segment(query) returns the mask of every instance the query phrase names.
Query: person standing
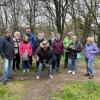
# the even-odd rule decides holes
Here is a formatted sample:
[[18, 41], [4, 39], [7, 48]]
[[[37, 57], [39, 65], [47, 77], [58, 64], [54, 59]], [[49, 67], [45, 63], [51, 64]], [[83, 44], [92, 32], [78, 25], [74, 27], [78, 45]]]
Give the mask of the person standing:
[[69, 53], [67, 49], [72, 41], [70, 38], [70, 35], [73, 33], [71, 32], [67, 33], [66, 34], [66, 35], [63, 41], [64, 47], [64, 68], [67, 68], [68, 64], [68, 57]]
[[85, 51], [84, 49], [85, 54], [84, 52], [86, 66], [86, 71], [87, 71], [85, 75], [86, 76], [90, 77], [88, 78], [91, 79], [93, 78], [93, 65], [95, 56], [98, 51], [99, 53], [99, 49], [97, 47], [96, 43], [94, 42], [94, 38], [92, 37], [88, 37], [87, 39], [87, 43], [85, 45]]
[[52, 46], [54, 54], [55, 67], [58, 73], [59, 71], [60, 73], [59, 69], [60, 65], [61, 56], [64, 52], [64, 46], [62, 41], [61, 40], [61, 36], [58, 32], [55, 37], [55, 40], [52, 44]]
[[32, 56], [32, 49], [31, 44], [29, 40], [29, 38], [26, 34], [23, 38], [23, 41], [20, 42], [19, 48], [19, 52], [21, 59], [21, 60], [23, 67], [23, 73], [27, 72], [25, 71], [29, 72], [29, 66], [30, 66], [29, 62], [30, 58], [29, 60], [30, 56]]
[[77, 60], [77, 53], [80, 53], [81, 51], [81, 44], [79, 43], [76, 35], [73, 35], [72, 38], [72, 42], [67, 49], [69, 53], [68, 60], [68, 68], [69, 66], [68, 71], [69, 75], [71, 72], [73, 76], [74, 75], [76, 74]]
[[16, 70], [17, 68], [19, 71], [20, 62], [20, 57], [19, 50], [20, 38], [21, 34], [20, 36], [20, 32], [16, 32], [15, 31], [13, 40], [14, 42], [14, 49], [15, 53], [13, 61], [13, 69], [14, 71], [16, 66]]
[[[34, 51], [34, 40], [35, 42], [34, 34], [35, 33], [31, 32], [30, 26], [26, 26], [25, 31], [22, 35], [22, 38], [23, 38], [25, 34], [26, 35], [30, 38], [29, 39], [32, 49], [33, 53]], [[32, 57], [31, 55], [29, 59], [30, 65], [31, 67], [32, 64]], [[23, 39], [22, 39], [22, 40], [23, 40]]]
[[12, 33], [11, 29], [7, 28], [5, 31], [5, 36], [0, 39], [0, 53], [2, 58], [4, 62], [3, 67], [3, 85], [7, 85], [8, 77], [10, 79], [14, 79], [12, 71], [13, 63], [14, 51], [14, 47], [13, 42]]

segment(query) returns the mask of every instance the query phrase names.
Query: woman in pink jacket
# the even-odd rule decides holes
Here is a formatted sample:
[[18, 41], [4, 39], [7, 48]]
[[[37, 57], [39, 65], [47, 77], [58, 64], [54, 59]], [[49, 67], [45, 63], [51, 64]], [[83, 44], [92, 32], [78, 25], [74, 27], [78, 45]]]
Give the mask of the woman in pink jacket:
[[27, 35], [25, 35], [23, 41], [20, 42], [19, 51], [20, 54], [23, 67], [23, 73], [27, 72], [25, 71], [29, 72], [29, 57], [32, 56], [32, 47], [29, 41], [29, 39]]

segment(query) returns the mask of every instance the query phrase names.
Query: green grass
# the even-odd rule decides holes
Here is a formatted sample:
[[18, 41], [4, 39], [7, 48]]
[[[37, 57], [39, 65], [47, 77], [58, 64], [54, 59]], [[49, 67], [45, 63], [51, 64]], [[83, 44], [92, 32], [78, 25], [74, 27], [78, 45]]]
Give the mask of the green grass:
[[92, 81], [88, 81], [86, 82], [80, 83], [82, 82], [77, 82], [69, 84], [64, 84], [61, 89], [61, 91], [57, 92], [53, 91], [52, 96], [52, 100], [100, 100], [100, 84], [98, 83], [96, 83]]
[[18, 82], [20, 81], [16, 81], [14, 82], [9, 82], [7, 86], [2, 86], [2, 84], [0, 84], [0, 100], [21, 100], [21, 98], [25, 95], [26, 91], [29, 86], [29, 83], [32, 83], [28, 81], [22, 81]]

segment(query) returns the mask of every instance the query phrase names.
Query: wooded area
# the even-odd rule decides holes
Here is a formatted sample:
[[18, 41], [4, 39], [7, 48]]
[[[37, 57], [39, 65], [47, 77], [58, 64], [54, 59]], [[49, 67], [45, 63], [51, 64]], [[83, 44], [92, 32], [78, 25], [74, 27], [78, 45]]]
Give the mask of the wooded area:
[[59, 33], [63, 35], [65, 32], [72, 31], [76, 34], [80, 36], [84, 43], [84, 40], [88, 35], [95, 34], [93, 35], [98, 38], [95, 39], [98, 40], [98, 45], [100, 48], [100, 0], [1, 0], [0, 3], [0, 33], [3, 34], [4, 30], [8, 27], [12, 28], [15, 33], [16, 29], [18, 31], [22, 31], [25, 25], [30, 25], [32, 31], [36, 33], [40, 31], [45, 31], [43, 32], [49, 33], [52, 31], [58, 32]]

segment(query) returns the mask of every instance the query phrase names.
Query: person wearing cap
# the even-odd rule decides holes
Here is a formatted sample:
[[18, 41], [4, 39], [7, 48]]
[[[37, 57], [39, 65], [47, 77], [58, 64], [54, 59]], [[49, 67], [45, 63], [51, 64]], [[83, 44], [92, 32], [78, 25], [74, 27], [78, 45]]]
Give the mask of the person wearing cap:
[[41, 75], [41, 72], [45, 64], [46, 64], [50, 65], [48, 67], [48, 72], [49, 70], [48, 74], [49, 72], [49, 77], [52, 78], [53, 78], [52, 73], [52, 67], [53, 53], [53, 49], [49, 46], [49, 42], [46, 40], [45, 40], [41, 42], [39, 47], [37, 49], [35, 53], [35, 57], [39, 63], [38, 68], [37, 76], [36, 79], [40, 79]]
[[68, 57], [69, 53], [67, 49], [72, 41], [70, 37], [71, 37], [72, 33], [73, 32], [70, 32], [66, 33], [66, 35], [63, 41], [64, 47], [64, 68], [67, 68], [68, 64]]
[[88, 76], [90, 80], [91, 79], [93, 78], [93, 65], [95, 56], [98, 51], [99, 53], [99, 50], [95, 42], [94, 43], [94, 38], [92, 36], [87, 38], [87, 43], [85, 45], [84, 55], [85, 59], [86, 67], [86, 72], [85, 76]]
[[13, 40], [14, 42], [14, 53], [15, 53], [13, 61], [13, 70], [15, 70], [15, 66], [17, 70], [18, 69], [19, 71], [20, 59], [19, 48], [20, 40], [20, 36], [21, 36], [20, 32], [17, 32], [17, 30], [14, 34]]
[[61, 36], [58, 32], [55, 36], [55, 40], [52, 44], [52, 46], [54, 54], [55, 67], [57, 72], [60, 72], [59, 67], [60, 69], [60, 65], [61, 55], [63, 55], [64, 51], [64, 46], [62, 41], [61, 40]]
[[12, 71], [13, 63], [14, 52], [14, 48], [12, 36], [12, 32], [11, 29], [7, 28], [5, 31], [5, 35], [4, 36], [0, 38], [0, 54], [4, 62], [3, 67], [3, 85], [7, 85], [8, 77], [10, 79], [14, 79]]
[[81, 45], [78, 41], [78, 39], [76, 35], [73, 35], [71, 39], [72, 41], [68, 48], [67, 49], [69, 53], [68, 58], [68, 73], [74, 75], [76, 74], [77, 60], [77, 54], [81, 52]]
[[[31, 44], [33, 52], [34, 52], [34, 43], [35, 39], [34, 34], [35, 33], [31, 32], [30, 26], [27, 25], [25, 28], [25, 31], [22, 35], [22, 41], [25, 34], [26, 35], [29, 37], [29, 40]], [[32, 56], [30, 56], [29, 60], [30, 58], [30, 67], [32, 64]]]

